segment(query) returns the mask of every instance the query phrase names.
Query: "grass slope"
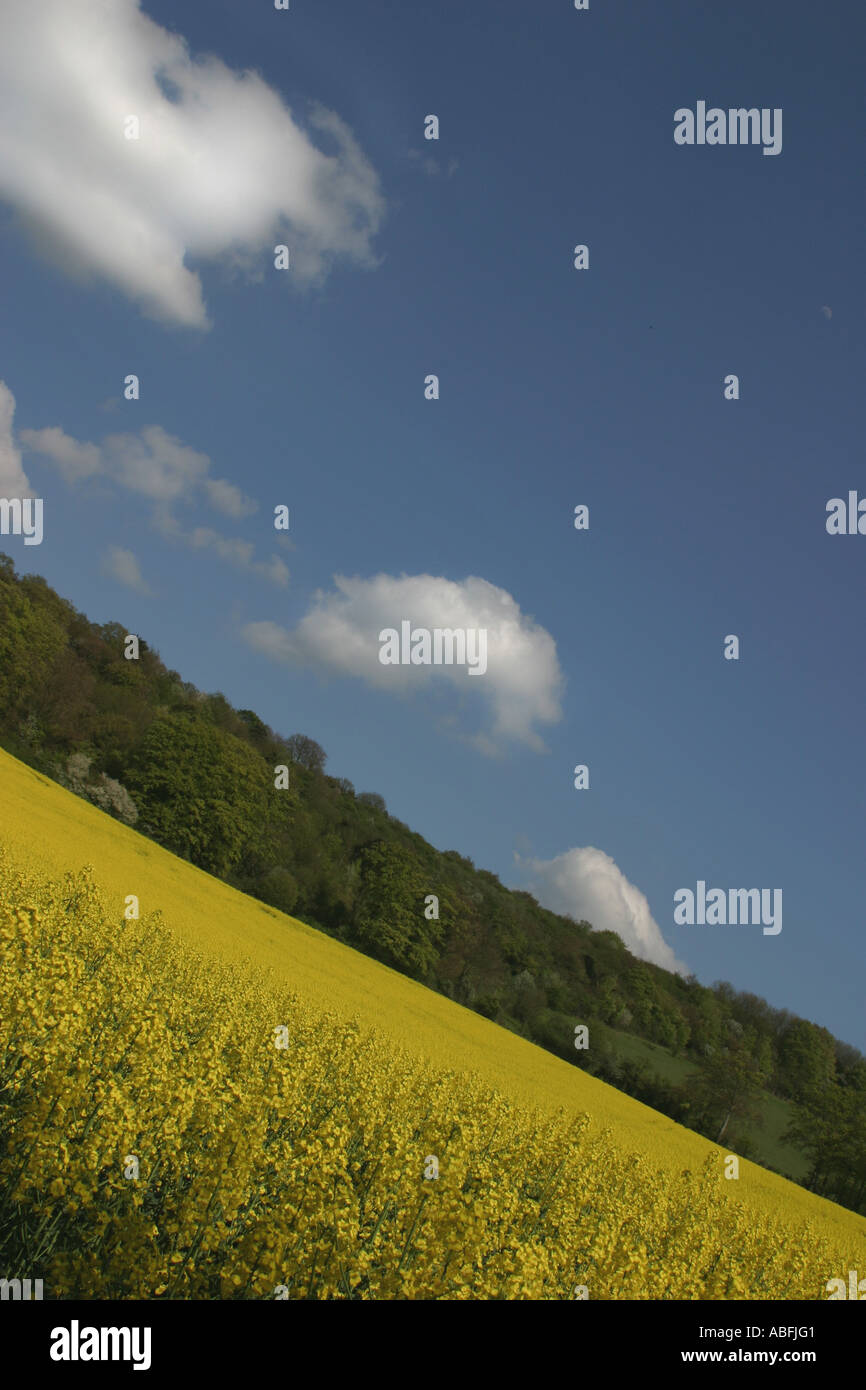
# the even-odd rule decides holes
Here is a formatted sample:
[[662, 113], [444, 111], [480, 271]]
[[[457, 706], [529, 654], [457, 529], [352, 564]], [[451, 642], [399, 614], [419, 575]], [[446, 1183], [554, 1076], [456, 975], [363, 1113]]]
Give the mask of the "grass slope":
[[[786, 1100], [763, 1091], [758, 1102], [762, 1121], [760, 1125], [750, 1122], [746, 1126], [753, 1140], [755, 1151], [759, 1159], [799, 1180], [805, 1178], [809, 1165], [803, 1152], [782, 1140], [782, 1135], [793, 1119], [793, 1108]], [[696, 1070], [694, 1065], [683, 1058], [675, 1056], [662, 1046], [614, 1028], [607, 1028], [606, 1037], [611, 1048], [621, 1059], [641, 1064], [669, 1083], [680, 1085]]]

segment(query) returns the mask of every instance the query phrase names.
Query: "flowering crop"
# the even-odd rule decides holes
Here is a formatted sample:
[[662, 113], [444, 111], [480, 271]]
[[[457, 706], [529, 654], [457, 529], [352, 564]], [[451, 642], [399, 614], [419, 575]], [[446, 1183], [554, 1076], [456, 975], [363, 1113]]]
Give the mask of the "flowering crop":
[[[695, 1135], [499, 1028], [194, 870], [59, 788], [35, 786], [34, 774], [1, 755], [7, 805], [14, 807], [15, 777], [41, 825], [40, 866], [23, 869], [15, 816], [2, 819], [8, 849], [0, 858], [0, 1265], [44, 1278], [46, 1296], [95, 1298], [564, 1299], [582, 1285], [590, 1298], [824, 1298], [827, 1279], [866, 1264], [866, 1222], [742, 1160], [737, 1181], [724, 1178], [724, 1154]], [[100, 859], [107, 845], [116, 855], [109, 870], [60, 874], [47, 870], [81, 837]], [[142, 898], [141, 920], [123, 919], [121, 888]]]

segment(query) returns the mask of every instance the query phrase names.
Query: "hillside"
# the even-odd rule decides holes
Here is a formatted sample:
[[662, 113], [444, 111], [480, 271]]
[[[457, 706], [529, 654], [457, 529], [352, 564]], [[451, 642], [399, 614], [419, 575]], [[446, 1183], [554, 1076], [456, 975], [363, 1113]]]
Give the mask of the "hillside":
[[[751, 1155], [756, 1161], [800, 1182], [807, 1178], [810, 1166], [804, 1153], [784, 1137], [795, 1118], [795, 1108], [791, 1103], [760, 1088], [755, 1099], [755, 1116], [750, 1126], [750, 1137], [753, 1151]], [[647, 1075], [656, 1077], [658, 1085], [687, 1089], [699, 1070], [694, 1063], [638, 1036], [612, 1028], [605, 1031], [605, 1045], [620, 1068], [620, 1077], [630, 1075], [621, 1068], [633, 1067], [638, 1076]]]
[[[666, 1118], [507, 1030], [293, 918], [257, 902], [156, 845], [8, 755], [0, 751], [0, 842], [12, 861], [53, 879], [85, 864], [93, 866], [94, 877], [114, 898], [116, 915], [121, 917], [126, 896], [137, 895], [142, 915], [160, 910], [180, 939], [223, 960], [268, 970], [311, 1005], [362, 1020], [439, 1067], [473, 1071], [517, 1097], [551, 1112], [566, 1104], [583, 1110], [587, 1101], [598, 1122], [613, 1125], [622, 1137], [651, 1147], [660, 1133], [672, 1167], [683, 1157], [682, 1143], [697, 1143], [702, 1158], [712, 1147]], [[756, 1166], [752, 1182], [776, 1192], [776, 1180]], [[808, 1195], [791, 1188], [805, 1202]]]
[[[56, 1248], [46, 1267], [59, 1288], [104, 1297], [106, 1290], [142, 1296], [265, 1296], [288, 1267], [291, 1286], [309, 1276], [312, 1220], [327, 1252], [313, 1296], [570, 1296], [573, 1283], [589, 1283], [592, 1297], [823, 1297], [827, 1280], [866, 1262], [866, 1221], [744, 1160], [736, 1182], [724, 1179], [724, 1151], [505, 1029], [198, 870], [11, 758], [0, 753], [4, 989], [15, 1004], [16, 1047], [7, 1083], [16, 1105], [5, 1113], [6, 1167], [39, 1110], [40, 1160], [17, 1186], [24, 1216], [7, 1241], [36, 1228], [36, 1218], [67, 1190], [66, 1167], [75, 1168], [79, 1199], [55, 1213]], [[264, 1237], [285, 1207], [281, 1194], [305, 1190], [313, 1171], [318, 1195], [313, 1209], [293, 1198], [293, 1240], [273, 1252]], [[95, 1206], [117, 1235], [99, 1266], [80, 1240]], [[145, 1177], [158, 1157], [161, 1179], [138, 1203], [115, 1169], [138, 1157]], [[373, 1152], [391, 1125], [392, 1185], [376, 1186]], [[274, 1073], [274, 1022], [287, 1024], [292, 1066]], [[221, 1205], [212, 1245], [201, 1247], [201, 1217], [219, 1188]], [[425, 1159], [454, 1153], [434, 1192], [423, 1187]], [[479, 1240], [479, 1261], [450, 1266], [440, 1252], [461, 1249]], [[61, 875], [86, 863], [105, 900], [81, 877], [58, 889]], [[129, 894], [140, 900], [141, 920], [122, 920]], [[133, 1227], [140, 1250], [132, 1263], [123, 1255]], [[221, 1137], [217, 1153], [202, 1139], [215, 1125]], [[49, 990], [52, 1028], [37, 1001]], [[296, 1108], [309, 1116], [298, 1131], [290, 1130]], [[335, 1093], [320, 1114], [311, 1098]], [[129, 1061], [130, 1038], [148, 1038]], [[76, 1168], [86, 1134], [90, 1160]], [[51, 1120], [61, 1097], [67, 1118]], [[82, 1115], [97, 1100], [79, 1140]]]
[[[10, 559], [0, 554], [0, 745], [35, 769], [196, 866], [271, 907], [273, 948], [278, 951], [283, 911], [377, 960], [714, 1139], [723, 1133], [727, 1143], [857, 1211], [866, 1207], [866, 1058], [824, 1029], [721, 982], [710, 988], [636, 959], [616, 936], [547, 912], [527, 893], [510, 890], [456, 851], [439, 851], [388, 813], [382, 797], [325, 774], [325, 751], [309, 736], [276, 734], [252, 710], [235, 710], [221, 694], [204, 695], [161, 662], [142, 637], [133, 660], [121, 624], [94, 625], [37, 577], [16, 575]], [[756, 1104], [729, 1104], [722, 1092], [726, 1060], [743, 1062]], [[589, 1048], [574, 1049], [576, 1024], [590, 1027]], [[277, 768], [285, 768], [286, 789], [276, 790]], [[432, 893], [439, 916], [426, 915]]]

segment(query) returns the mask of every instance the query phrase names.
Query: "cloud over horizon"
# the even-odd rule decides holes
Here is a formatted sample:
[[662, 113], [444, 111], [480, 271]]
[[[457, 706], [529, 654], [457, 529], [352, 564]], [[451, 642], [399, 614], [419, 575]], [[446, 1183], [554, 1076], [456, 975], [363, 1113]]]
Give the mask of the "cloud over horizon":
[[531, 876], [529, 890], [545, 908], [558, 914], [589, 922], [597, 930], [608, 930], [617, 934], [637, 957], [683, 975], [691, 973], [688, 966], [681, 962], [665, 941], [660, 928], [652, 916], [646, 896], [626, 878], [611, 856], [593, 847], [571, 849], [548, 861], [518, 858], [518, 862]]
[[[382, 573], [366, 579], [335, 575], [333, 592], [317, 591], [307, 614], [291, 631], [271, 621], [245, 624], [241, 636], [251, 647], [284, 664], [311, 667], [325, 673], [358, 678], [376, 689], [398, 693], [447, 687], [479, 702], [486, 727], [468, 738], [482, 753], [497, 754], [506, 741], [520, 742], [539, 752], [546, 748], [534, 725], [558, 722], [562, 716], [560, 697], [564, 683], [552, 635], [522, 612], [511, 594], [476, 576], [457, 582], [427, 574], [395, 577]], [[389, 627], [399, 630], [402, 620], [410, 620], [414, 628], [487, 629], [487, 670], [473, 679], [462, 665], [381, 665], [379, 632]]]
[[[336, 152], [324, 154], [272, 87], [256, 71], [234, 71], [214, 55], [192, 56], [183, 37], [164, 28], [141, 11], [139, 0], [4, 0], [0, 10], [0, 197], [17, 210], [43, 252], [67, 271], [108, 281], [152, 316], [188, 327], [209, 326], [199, 274], [185, 264], [186, 258], [222, 259], [260, 275], [273, 266], [273, 244], [284, 241], [290, 247], [292, 282], [319, 284], [338, 258], [365, 268], [375, 264], [371, 243], [385, 213], [379, 179], [348, 127], [335, 112], [313, 103], [306, 126]], [[140, 138], [126, 139], [123, 127], [129, 115], [139, 118]]]

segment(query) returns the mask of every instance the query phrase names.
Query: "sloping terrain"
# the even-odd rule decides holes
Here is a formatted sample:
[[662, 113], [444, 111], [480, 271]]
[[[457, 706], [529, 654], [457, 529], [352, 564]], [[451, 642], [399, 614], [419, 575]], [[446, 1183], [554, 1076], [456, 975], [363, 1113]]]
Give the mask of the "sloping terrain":
[[[543, 1207], [513, 1262], [495, 1287], [521, 1297], [521, 1279], [541, 1296], [567, 1297], [566, 1285], [586, 1268], [563, 1269], [564, 1232], [571, 1231], [569, 1249], [587, 1236], [580, 1222], [604, 1210], [606, 1222], [618, 1211], [615, 1238], [604, 1235], [589, 1264], [596, 1280], [590, 1296], [821, 1297], [827, 1280], [866, 1265], [866, 1221], [742, 1159], [737, 1180], [725, 1180], [723, 1153], [698, 1136], [526, 1041], [345, 946], [243, 895], [172, 855], [4, 753], [0, 753], [0, 840], [10, 866], [44, 885], [88, 864], [106, 899], [102, 919], [90, 902], [80, 930], [98, 935], [107, 916], [115, 939], [123, 936], [124, 903], [132, 894], [139, 900], [142, 923], [159, 911], [165, 949], [220, 975], [222, 996], [231, 1004], [231, 979], [246, 1004], [242, 1017], [275, 1019], [274, 1006], [257, 1004], [275, 990], [310, 1035], [336, 1029], [332, 1070], [350, 1069], [346, 1026], [357, 1025], [365, 1037], [375, 1031], [374, 1072], [358, 1074], [345, 1125], [332, 1136], [331, 1148], [365, 1132], [365, 1106], [372, 1116], [389, 1111], [389, 1086], [405, 1100], [409, 1072], [422, 1066], [432, 1095], [438, 1084], [455, 1088], [446, 1111], [457, 1125], [470, 1121], [479, 1135], [482, 1116], [502, 1105], [514, 1108], [508, 1127], [529, 1148], [553, 1124], [545, 1165], [561, 1208], [558, 1215]], [[375, 1282], [361, 1259], [361, 1296], [454, 1296], [450, 1286], [425, 1283], [424, 1251], [436, 1245], [436, 1222], [415, 1250], [419, 1227], [407, 1232], [398, 1271]], [[19, 907], [8, 919], [25, 975], [35, 955], [25, 935], [36, 930], [45, 960], [52, 944], [37, 916]], [[514, 1187], [502, 1190], [503, 1170], [518, 1170], [513, 1151], [488, 1183], [488, 1199], [515, 1211], [533, 1188], [531, 1165]], [[644, 1265], [652, 1266], [653, 1248], [667, 1270], [677, 1249], [678, 1278], [663, 1286], [657, 1272], [635, 1292]], [[230, 1085], [242, 1111], [247, 1075], [235, 1056]], [[540, 1273], [538, 1243], [556, 1253], [553, 1273]], [[433, 1151], [422, 1142], [412, 1161], [414, 1191], [424, 1159]], [[461, 1233], [469, 1216], [460, 1203], [449, 1219]], [[282, 1135], [288, 1167], [299, 1160], [290, 1136]], [[155, 960], [150, 970], [164, 992], [169, 976]], [[555, 1186], [573, 1162], [575, 1190]], [[718, 1283], [731, 1260], [739, 1265], [733, 1284]], [[249, 1073], [250, 1092], [265, 1084], [252, 1060]], [[196, 970], [184, 964], [190, 993], [195, 1004]], [[698, 1226], [687, 1229], [686, 1212], [696, 1213], [707, 1202]], [[355, 1238], [363, 1244], [363, 1213], [355, 1212]], [[492, 1285], [455, 1296], [496, 1296]], [[407, 1135], [424, 1127], [406, 1110]], [[582, 1115], [589, 1124], [570, 1135], [567, 1127]], [[45, 891], [52, 911], [59, 911], [57, 890]], [[714, 1253], [703, 1274], [698, 1253]], [[60, 947], [53, 969], [63, 969]], [[335, 1282], [327, 1296], [341, 1294]], [[158, 1212], [152, 1230], [161, 1232]]]

